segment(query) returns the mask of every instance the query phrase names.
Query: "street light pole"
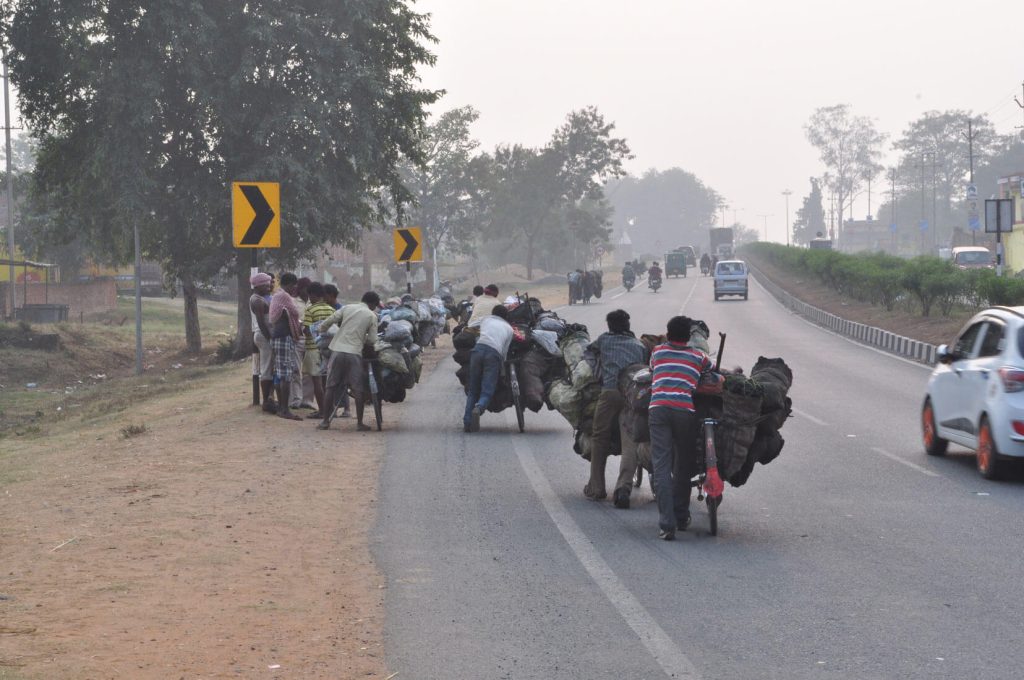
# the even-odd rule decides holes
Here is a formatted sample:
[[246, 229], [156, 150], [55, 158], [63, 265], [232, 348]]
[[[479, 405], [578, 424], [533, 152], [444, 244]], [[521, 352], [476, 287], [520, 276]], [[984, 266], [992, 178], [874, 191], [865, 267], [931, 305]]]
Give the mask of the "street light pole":
[[757, 216], [763, 218], [764, 240], [767, 244], [768, 241], [767, 218], [772, 216], [772, 214], [760, 214]]
[[787, 189], [782, 192], [782, 194], [785, 198], [786, 212], [786, 243], [787, 247], [790, 246], [790, 234], [791, 230], [789, 214], [789, 198], [793, 192]]

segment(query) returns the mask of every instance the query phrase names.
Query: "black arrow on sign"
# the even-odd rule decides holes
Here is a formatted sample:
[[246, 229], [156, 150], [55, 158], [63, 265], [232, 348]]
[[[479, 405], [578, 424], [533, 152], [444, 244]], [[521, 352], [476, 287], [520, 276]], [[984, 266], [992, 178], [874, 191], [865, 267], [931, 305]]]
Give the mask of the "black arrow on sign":
[[406, 262], [411, 260], [420, 244], [411, 231], [404, 229], [398, 229], [399, 234], [404, 240], [406, 244], [405, 249], [399, 257], [399, 261]]
[[258, 245], [261, 241], [275, 216], [274, 212], [266, 200], [258, 186], [252, 185], [240, 185], [240, 189], [254, 211], [255, 215], [240, 243], [242, 245]]

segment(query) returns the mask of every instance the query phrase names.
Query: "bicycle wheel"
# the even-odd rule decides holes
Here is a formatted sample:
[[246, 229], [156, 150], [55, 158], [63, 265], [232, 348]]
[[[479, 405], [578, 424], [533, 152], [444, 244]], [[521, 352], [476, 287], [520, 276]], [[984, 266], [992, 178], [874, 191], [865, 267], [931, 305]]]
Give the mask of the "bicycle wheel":
[[370, 388], [370, 394], [374, 412], [378, 432], [382, 430], [383, 423], [382, 412], [382, 405], [378, 383], [376, 379], [375, 370], [372, 363], [368, 365], [368, 380]]
[[713, 536], [717, 536], [718, 532], [718, 523], [717, 512], [721, 497], [714, 497], [708, 496], [706, 500], [707, 504], [709, 518], [710, 534]]
[[525, 430], [524, 407], [522, 401], [516, 369], [514, 364], [509, 364], [509, 375], [513, 400], [517, 421], [519, 432], [523, 433]]

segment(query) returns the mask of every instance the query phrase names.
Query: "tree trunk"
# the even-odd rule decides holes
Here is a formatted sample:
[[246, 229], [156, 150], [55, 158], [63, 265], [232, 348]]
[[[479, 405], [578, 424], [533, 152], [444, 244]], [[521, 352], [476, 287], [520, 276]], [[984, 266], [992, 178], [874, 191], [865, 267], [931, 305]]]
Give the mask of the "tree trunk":
[[238, 257], [236, 261], [237, 303], [237, 333], [235, 341], [234, 358], [239, 359], [251, 354], [253, 347], [253, 337], [252, 320], [249, 305], [249, 300], [251, 293], [251, 288], [249, 283], [250, 269], [242, 257]]
[[433, 292], [436, 292], [440, 287], [439, 263], [437, 254], [439, 248], [435, 245], [431, 245], [431, 253], [433, 265], [433, 274], [432, 278], [433, 286]]
[[534, 236], [531, 234], [527, 236], [527, 259], [526, 263], [527, 271], [527, 277], [528, 281], [532, 281], [533, 277], [534, 246]]
[[197, 300], [197, 287], [192, 279], [182, 279], [185, 321], [186, 353], [197, 354], [201, 352], [201, 338]]

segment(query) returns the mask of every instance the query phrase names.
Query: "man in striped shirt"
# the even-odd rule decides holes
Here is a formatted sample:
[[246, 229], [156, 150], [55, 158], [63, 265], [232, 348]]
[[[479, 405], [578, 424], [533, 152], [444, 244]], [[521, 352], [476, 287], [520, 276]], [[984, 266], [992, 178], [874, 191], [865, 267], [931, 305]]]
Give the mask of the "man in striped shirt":
[[652, 387], [649, 416], [653, 480], [659, 512], [659, 538], [672, 541], [677, 530], [685, 530], [690, 522], [689, 504], [690, 494], [690, 481], [694, 474], [697, 430], [693, 396], [702, 374], [711, 370], [713, 366], [707, 355], [687, 344], [690, 338], [692, 320], [684, 316], [676, 316], [669, 320], [667, 327], [667, 342], [655, 348], [651, 355]]

